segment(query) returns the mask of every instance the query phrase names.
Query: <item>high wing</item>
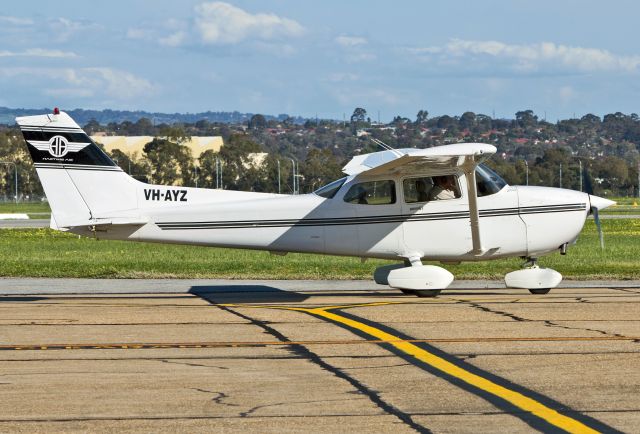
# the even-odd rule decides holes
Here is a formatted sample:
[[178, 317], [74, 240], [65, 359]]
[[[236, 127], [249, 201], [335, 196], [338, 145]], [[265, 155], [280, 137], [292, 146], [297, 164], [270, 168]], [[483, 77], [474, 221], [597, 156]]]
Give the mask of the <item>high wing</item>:
[[452, 169], [463, 166], [470, 158], [478, 164], [496, 152], [495, 146], [481, 143], [462, 143], [435, 147], [424, 149], [416, 149], [410, 148], [389, 150], [356, 156], [342, 169], [348, 175], [364, 174], [369, 175], [379, 175], [387, 173], [391, 175], [438, 170]]
[[475, 175], [476, 166], [496, 152], [496, 147], [492, 145], [479, 143], [464, 143], [460, 144], [447, 145], [424, 149], [393, 149], [354, 157], [343, 169], [346, 174], [362, 176], [387, 174], [395, 176], [401, 174], [413, 174], [461, 169], [467, 179], [467, 193], [470, 215], [470, 225], [473, 247], [471, 253], [479, 256], [486, 252], [481, 242], [479, 224], [479, 215]]

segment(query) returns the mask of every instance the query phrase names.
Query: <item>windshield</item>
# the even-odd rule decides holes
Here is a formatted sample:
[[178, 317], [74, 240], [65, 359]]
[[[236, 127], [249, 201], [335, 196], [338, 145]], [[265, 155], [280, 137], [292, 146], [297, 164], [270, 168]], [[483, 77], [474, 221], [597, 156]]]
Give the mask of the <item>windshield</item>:
[[507, 184], [498, 174], [483, 164], [479, 164], [476, 169], [476, 176], [477, 196], [480, 197], [495, 194], [504, 188]]
[[339, 179], [328, 184], [320, 188], [313, 193], [317, 195], [328, 199], [333, 198], [340, 188], [344, 183], [348, 177], [346, 177]]

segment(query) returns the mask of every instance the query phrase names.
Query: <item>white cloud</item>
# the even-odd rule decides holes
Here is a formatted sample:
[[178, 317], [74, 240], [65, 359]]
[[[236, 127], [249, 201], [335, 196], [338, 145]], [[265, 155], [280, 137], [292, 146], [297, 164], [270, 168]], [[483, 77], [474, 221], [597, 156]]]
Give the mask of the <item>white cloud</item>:
[[187, 36], [186, 32], [182, 31], [177, 32], [173, 33], [166, 37], [159, 39], [159, 43], [164, 46], [175, 47], [180, 46], [185, 41]]
[[351, 36], [342, 35], [335, 38], [335, 42], [344, 47], [353, 47], [367, 44], [367, 39], [363, 37]]
[[136, 27], [127, 29], [126, 36], [129, 39], [146, 41], [156, 43], [166, 47], [177, 47], [183, 45], [190, 37], [187, 23], [183, 21], [172, 18], [162, 23], [154, 25], [146, 24]]
[[34, 24], [33, 20], [28, 18], [17, 17], [11, 16], [0, 16], [0, 23], [16, 26], [29, 26]]
[[27, 67], [7, 67], [0, 69], [0, 77], [26, 79], [30, 87], [41, 87], [44, 94], [59, 96], [78, 96], [114, 100], [132, 100], [154, 92], [155, 88], [150, 82], [126, 71], [103, 67], [71, 68]]
[[412, 53], [442, 60], [467, 58], [471, 56], [493, 58], [513, 62], [512, 68], [518, 71], [534, 71], [549, 67], [553, 69], [560, 67], [581, 72], [608, 71], [635, 72], [640, 68], [640, 56], [631, 56], [617, 55], [607, 50], [592, 48], [576, 47], [548, 42], [529, 44], [508, 44], [497, 41], [479, 41], [454, 39], [442, 46], [436, 46], [408, 49]]
[[48, 27], [47, 34], [57, 42], [65, 42], [77, 36], [78, 33], [92, 30], [96, 30], [100, 28], [99, 24], [87, 21], [75, 21], [62, 17], [52, 18], [47, 20], [47, 25]]
[[249, 13], [244, 10], [224, 2], [212, 2], [199, 4], [195, 9], [196, 13], [195, 23], [202, 42], [212, 44], [233, 44], [252, 39], [267, 40], [298, 36], [304, 33], [304, 28], [296, 21], [273, 14], [260, 13], [256, 14]]
[[77, 54], [72, 52], [57, 50], [52, 50], [37, 48], [29, 49], [20, 52], [6, 51], [0, 51], [0, 57], [34, 57], [57, 58], [70, 58], [77, 57]]
[[63, 72], [66, 80], [71, 84], [74, 84], [79, 87], [85, 87], [91, 90], [98, 91], [117, 99], [130, 99], [147, 94], [153, 91], [153, 87], [151, 83], [145, 79], [136, 76], [128, 72], [116, 69], [104, 67], [91, 67], [78, 70], [71, 69], [67, 69]]
[[127, 30], [126, 37], [129, 39], [149, 39], [152, 37], [152, 33], [149, 29], [135, 28], [131, 28]]

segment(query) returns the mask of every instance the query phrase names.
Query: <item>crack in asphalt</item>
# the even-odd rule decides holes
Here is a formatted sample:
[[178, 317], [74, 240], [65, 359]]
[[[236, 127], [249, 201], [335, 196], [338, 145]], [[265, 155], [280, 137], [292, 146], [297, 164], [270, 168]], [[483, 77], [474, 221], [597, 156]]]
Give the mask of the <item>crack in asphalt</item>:
[[228, 367], [214, 366], [202, 364], [193, 363], [185, 362], [171, 361], [167, 359], [158, 359], [160, 362], [169, 364], [173, 364], [189, 366], [198, 367], [203, 367], [219, 369], [224, 370], [228, 370], [229, 368]]
[[243, 418], [250, 417], [254, 413], [264, 408], [282, 406], [280, 405], [301, 404], [306, 404], [323, 402], [327, 402], [346, 401], [346, 399], [336, 399], [332, 400], [322, 400], [300, 401], [292, 401], [261, 405], [253, 407], [248, 410], [244, 412], [239, 413], [239, 416]]
[[210, 400], [216, 404], [228, 406], [238, 407], [240, 405], [230, 403], [222, 402], [225, 398], [226, 400], [230, 396], [223, 392], [204, 390], [206, 389], [196, 388], [191, 389], [194, 390], [201, 392], [216, 395]]
[[[607, 336], [626, 338], [626, 336], [618, 333], [613, 333], [603, 330], [585, 327], [573, 327], [560, 324], [550, 320], [536, 320], [524, 318], [511, 313], [486, 307], [474, 302], [461, 300], [457, 304], [463, 304], [482, 311], [485, 312], [494, 314], [509, 318], [515, 321], [522, 322], [541, 322], [544, 326], [548, 327], [582, 331], [592, 332]], [[588, 303], [590, 301], [584, 300], [582, 302], [580, 297], [574, 299], [580, 302]], [[636, 342], [637, 340], [632, 341]]]

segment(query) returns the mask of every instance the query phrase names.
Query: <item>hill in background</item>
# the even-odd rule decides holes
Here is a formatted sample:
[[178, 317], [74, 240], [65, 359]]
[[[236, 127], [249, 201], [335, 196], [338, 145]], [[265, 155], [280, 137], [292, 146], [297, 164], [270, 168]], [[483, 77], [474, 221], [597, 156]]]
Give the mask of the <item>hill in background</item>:
[[[210, 111], [198, 113], [164, 113], [140, 111], [126, 111], [106, 109], [99, 110], [72, 109], [74, 110], [64, 110], [80, 125], [84, 125], [94, 119], [104, 126], [110, 123], [135, 122], [142, 118], [150, 119], [155, 124], [194, 123], [201, 120], [206, 120], [210, 122], [236, 124], [247, 123], [253, 115], [252, 113], [228, 112], [214, 112]], [[28, 109], [19, 109], [0, 107], [0, 124], [15, 125], [15, 117], [35, 115], [52, 112], [54, 108]], [[264, 115], [266, 120], [283, 120], [290, 117], [286, 114], [281, 114], [277, 116]], [[299, 117], [293, 117], [293, 123], [304, 123], [306, 119]]]

